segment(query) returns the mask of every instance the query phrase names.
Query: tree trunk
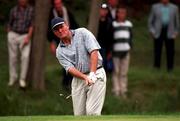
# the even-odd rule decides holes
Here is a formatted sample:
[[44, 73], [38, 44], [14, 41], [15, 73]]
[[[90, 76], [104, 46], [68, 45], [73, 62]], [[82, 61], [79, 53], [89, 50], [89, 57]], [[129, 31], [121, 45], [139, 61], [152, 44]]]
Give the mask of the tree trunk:
[[45, 44], [47, 40], [47, 33], [48, 21], [50, 6], [50, 0], [36, 0], [35, 3], [35, 21], [34, 36], [32, 42], [30, 64], [30, 71], [29, 78], [28, 80], [32, 81], [32, 84], [33, 88], [39, 90], [44, 91], [45, 89], [45, 82], [44, 78], [45, 68], [45, 49], [46, 45]]
[[98, 27], [99, 21], [99, 11], [100, 5], [102, 2], [102, 0], [92, 0], [91, 2], [91, 6], [89, 19], [88, 28], [96, 37], [97, 34]]

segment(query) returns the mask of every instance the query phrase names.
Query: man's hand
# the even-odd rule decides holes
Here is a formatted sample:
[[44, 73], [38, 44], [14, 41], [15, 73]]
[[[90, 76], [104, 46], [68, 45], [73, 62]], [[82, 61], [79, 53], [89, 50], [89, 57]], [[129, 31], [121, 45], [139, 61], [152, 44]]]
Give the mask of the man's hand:
[[89, 86], [90, 86], [96, 82], [97, 78], [94, 72], [92, 72], [88, 75], [84, 74], [75, 68], [73, 67], [72, 67], [68, 69], [68, 72], [74, 76], [83, 80], [84, 82], [85, 80], [85, 84]]
[[96, 76], [94, 72], [90, 72], [90, 73], [87, 77], [86, 75], [84, 79], [85, 81], [86, 85], [90, 86], [95, 83], [97, 79]]
[[174, 39], [176, 39], [178, 35], [178, 33], [176, 31], [173, 36]]
[[112, 56], [111, 52], [108, 52], [107, 56], [107, 60], [109, 60], [113, 57]]
[[29, 36], [26, 36], [24, 39], [23, 43], [22, 48], [28, 44], [30, 40]]
[[90, 72], [90, 75], [89, 73], [88, 78], [92, 81], [89, 82], [91, 86], [93, 84], [97, 81], [97, 78], [94, 72]]
[[87, 75], [84, 80], [85, 80], [85, 84], [89, 86], [90, 86], [94, 83], [93, 82]]
[[56, 45], [53, 41], [52, 43], [51, 41], [50, 46], [51, 53], [55, 55], [56, 51]]

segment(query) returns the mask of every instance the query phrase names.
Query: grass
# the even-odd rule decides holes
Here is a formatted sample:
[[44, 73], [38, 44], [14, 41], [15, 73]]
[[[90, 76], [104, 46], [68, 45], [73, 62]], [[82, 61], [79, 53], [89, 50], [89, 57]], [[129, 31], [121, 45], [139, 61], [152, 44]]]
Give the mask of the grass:
[[[180, 44], [179, 38], [177, 39], [176, 44], [175, 68], [172, 73], [167, 73], [165, 65], [166, 61], [162, 59], [162, 69], [158, 71], [152, 68], [152, 62], [153, 58], [152, 53], [153, 45], [152, 40], [149, 35], [146, 27], [147, 23], [147, 18], [140, 20], [133, 20], [134, 26], [134, 45], [133, 49], [131, 53], [131, 60], [128, 77], [128, 98], [126, 99], [119, 98], [114, 96], [111, 91], [112, 89], [112, 82], [111, 75], [108, 74], [107, 89], [106, 98], [102, 114], [107, 115], [132, 114], [132, 116], [127, 115], [113, 116], [106, 116], [91, 118], [93, 117], [83, 117], [59, 116], [30, 116], [33, 115], [72, 115], [72, 104], [71, 99], [67, 100], [59, 96], [60, 93], [67, 95], [71, 92], [64, 90], [61, 84], [61, 68], [56, 59], [54, 55], [51, 54], [48, 45], [46, 52], [46, 60], [45, 75], [46, 91], [41, 92], [34, 90], [30, 87], [25, 91], [20, 90], [17, 85], [12, 88], [7, 87], [8, 79], [8, 54], [7, 47], [6, 34], [4, 31], [4, 26], [0, 24], [0, 46], [1, 44], [0, 53], [0, 86], [1, 84], [0, 93], [0, 116], [16, 116], [20, 115], [24, 117], [0, 117], [0, 121], [22, 121], [29, 121], [34, 120], [39, 121], [44, 120], [42, 121], [71, 120], [78, 120], [82, 117], [82, 120], [110, 120], [145, 121], [152, 120], [165, 121], [169, 119], [173, 121], [179, 120], [177, 115], [164, 116], [167, 114], [175, 114], [180, 111], [180, 75], [180, 48], [178, 47]], [[146, 116], [148, 114], [152, 114], [157, 116]], [[133, 114], [145, 114], [145, 116], [138, 115]], [[165, 58], [165, 54], [164, 53], [162, 58]], [[159, 116], [159, 114], [164, 114], [163, 116]]]
[[130, 115], [112, 115], [114, 116], [111, 115], [107, 116], [85, 116], [87, 117], [81, 116], [75, 116], [77, 117], [71, 116], [19, 116], [13, 117], [15, 116], [4, 117], [0, 117], [0, 120], [3, 121], [179, 121], [180, 117], [179, 115], [154, 115], [156, 116], [148, 115]]

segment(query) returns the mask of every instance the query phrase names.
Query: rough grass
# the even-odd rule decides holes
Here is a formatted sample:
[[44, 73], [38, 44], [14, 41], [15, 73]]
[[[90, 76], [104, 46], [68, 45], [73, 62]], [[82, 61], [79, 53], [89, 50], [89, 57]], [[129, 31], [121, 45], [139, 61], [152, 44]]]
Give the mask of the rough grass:
[[[141, 20], [134, 20], [134, 45], [133, 49], [131, 53], [131, 62], [128, 75], [129, 79], [128, 86], [128, 98], [126, 99], [118, 98], [113, 95], [111, 91], [112, 87], [112, 81], [111, 76], [112, 75], [108, 74], [107, 89], [106, 99], [102, 113], [103, 115], [110, 114], [165, 114], [180, 112], [180, 75], [180, 48], [178, 47], [180, 44], [179, 38], [177, 39], [176, 44], [175, 69], [172, 73], [167, 73], [165, 65], [166, 65], [165, 56], [163, 53], [162, 62], [162, 67], [160, 71], [152, 69], [152, 50], [153, 46], [152, 41], [148, 33], [147, 26], [147, 18], [145, 18]], [[55, 56], [50, 53], [48, 45], [46, 52], [46, 67], [45, 74], [46, 92], [40, 92], [31, 88], [31, 86], [25, 91], [19, 89], [18, 84], [12, 88], [7, 87], [8, 79], [8, 54], [7, 49], [6, 34], [2, 25], [0, 27], [0, 46], [1, 44], [0, 53], [0, 86], [1, 84], [0, 93], [0, 116], [17, 115], [21, 115], [25, 116], [34, 115], [72, 115], [72, 104], [71, 99], [67, 100], [64, 98], [59, 96], [60, 93], [67, 95], [71, 92], [64, 90], [61, 84], [61, 68], [56, 59]], [[24, 120], [30, 121], [34, 119], [38, 121], [45, 120], [52, 121], [65, 119], [66, 120], [79, 120], [78, 118], [62, 116], [58, 117], [48, 116], [46, 117], [4, 117], [0, 118], [0, 121], [4, 121], [9, 120], [9, 121]], [[137, 116], [128, 118], [130, 116], [121, 117], [117, 116], [112, 116], [112, 120], [116, 120], [116, 118], [120, 121], [125, 119], [134, 121], [132, 120], [144, 121], [143, 116], [136, 119]], [[104, 118], [98, 117], [97, 116], [97, 120], [109, 120], [108, 116]], [[153, 121], [161, 118], [154, 119], [154, 117], [148, 118], [148, 116], [144, 116], [145, 120], [155, 119]], [[166, 117], [161, 119], [164, 121], [170, 118]], [[86, 119], [91, 120], [91, 117]], [[177, 121], [176, 117], [174, 120]]]

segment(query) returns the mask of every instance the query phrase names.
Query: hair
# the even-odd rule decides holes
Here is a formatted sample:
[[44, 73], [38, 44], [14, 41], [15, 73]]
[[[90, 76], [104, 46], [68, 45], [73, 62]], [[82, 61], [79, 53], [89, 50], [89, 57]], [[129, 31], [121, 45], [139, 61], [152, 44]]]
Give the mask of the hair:
[[127, 11], [125, 12], [129, 12], [127, 10], [127, 6], [123, 4], [124, 5], [118, 5], [116, 12], [116, 17], [115, 18], [117, 21], [117, 14], [119, 10], [119, 9], [123, 9]]
[[117, 10], [119, 9], [123, 9], [127, 10], [127, 6], [125, 5], [118, 5]]

